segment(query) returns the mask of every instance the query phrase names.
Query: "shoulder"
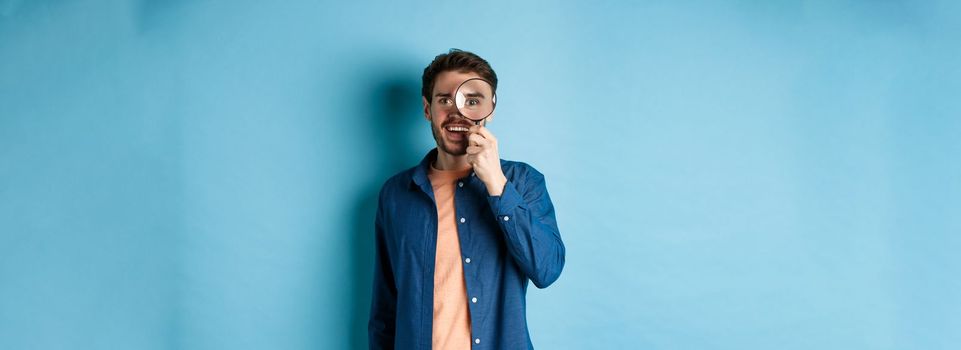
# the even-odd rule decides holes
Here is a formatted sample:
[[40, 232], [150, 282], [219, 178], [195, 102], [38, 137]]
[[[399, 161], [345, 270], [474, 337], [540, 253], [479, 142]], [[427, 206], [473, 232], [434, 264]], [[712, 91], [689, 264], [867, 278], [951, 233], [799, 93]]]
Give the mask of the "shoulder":
[[379, 196], [381, 200], [396, 195], [399, 191], [407, 189], [411, 182], [416, 166], [399, 172], [393, 175], [386, 180], [381, 187]]

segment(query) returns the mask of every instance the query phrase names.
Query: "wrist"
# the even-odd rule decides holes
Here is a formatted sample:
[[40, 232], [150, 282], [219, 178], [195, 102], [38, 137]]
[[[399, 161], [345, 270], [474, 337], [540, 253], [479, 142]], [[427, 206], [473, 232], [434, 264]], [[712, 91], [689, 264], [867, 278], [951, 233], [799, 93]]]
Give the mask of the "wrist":
[[500, 196], [503, 192], [505, 185], [506, 187], [507, 180], [505, 176], [501, 175], [498, 179], [493, 180], [486, 184], [487, 189], [490, 196]]

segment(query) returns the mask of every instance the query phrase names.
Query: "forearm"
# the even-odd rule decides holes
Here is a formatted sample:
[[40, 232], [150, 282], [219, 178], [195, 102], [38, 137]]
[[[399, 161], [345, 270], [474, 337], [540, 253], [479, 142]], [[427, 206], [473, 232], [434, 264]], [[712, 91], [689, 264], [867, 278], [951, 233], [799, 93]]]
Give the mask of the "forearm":
[[539, 288], [544, 288], [550, 285], [559, 277], [565, 263], [565, 248], [557, 228], [553, 207], [544, 187], [540, 184], [526, 191], [529, 196], [522, 196], [517, 190], [513, 182], [507, 182], [503, 188], [502, 196], [489, 198], [498, 223], [504, 235], [509, 253], [532, 282]]

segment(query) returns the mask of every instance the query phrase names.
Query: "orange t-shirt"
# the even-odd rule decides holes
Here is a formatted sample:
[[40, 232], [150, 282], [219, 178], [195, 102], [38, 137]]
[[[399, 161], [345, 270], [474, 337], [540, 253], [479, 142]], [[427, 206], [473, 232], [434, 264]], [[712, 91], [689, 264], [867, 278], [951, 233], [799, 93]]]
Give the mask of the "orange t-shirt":
[[454, 196], [457, 179], [464, 177], [470, 172], [470, 168], [450, 171], [435, 169], [432, 164], [428, 176], [432, 185], [438, 213], [437, 238], [434, 279], [432, 345], [433, 349], [470, 349], [472, 344], [468, 303], [455, 212]]

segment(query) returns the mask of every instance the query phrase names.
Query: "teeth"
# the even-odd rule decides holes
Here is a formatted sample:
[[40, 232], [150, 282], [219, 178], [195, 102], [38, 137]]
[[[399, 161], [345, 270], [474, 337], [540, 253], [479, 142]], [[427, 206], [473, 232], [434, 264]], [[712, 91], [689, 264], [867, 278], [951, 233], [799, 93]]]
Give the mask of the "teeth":
[[453, 131], [466, 132], [469, 130], [468, 128], [456, 126], [452, 126], [447, 128], [449, 131]]

